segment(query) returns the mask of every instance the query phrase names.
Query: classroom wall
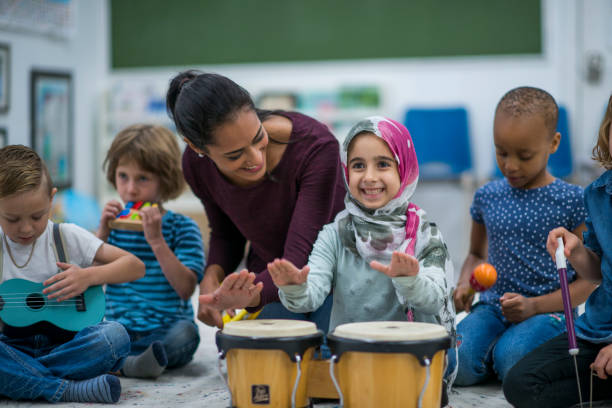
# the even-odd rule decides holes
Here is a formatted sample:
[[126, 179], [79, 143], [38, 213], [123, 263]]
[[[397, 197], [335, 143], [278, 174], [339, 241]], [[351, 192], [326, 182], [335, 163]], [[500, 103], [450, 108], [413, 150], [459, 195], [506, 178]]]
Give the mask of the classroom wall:
[[11, 49], [10, 61], [11, 65], [10, 80], [10, 109], [8, 113], [0, 115], [0, 126], [7, 128], [9, 143], [31, 145], [30, 110], [30, 72], [32, 68], [53, 70], [70, 71], [73, 76], [74, 148], [73, 152], [74, 166], [74, 188], [93, 195], [95, 175], [99, 170], [91, 166], [95, 142], [95, 123], [99, 110], [99, 96], [105, 87], [108, 76], [108, 46], [107, 7], [105, 1], [89, 0], [76, 1], [76, 29], [72, 37], [65, 39], [32, 32], [0, 30], [0, 42], [9, 44]]
[[[515, 56], [406, 59], [357, 61], [202, 66], [198, 68], [225, 74], [244, 86], [255, 95], [268, 90], [317, 90], [336, 89], [340, 86], [365, 83], [379, 86], [384, 97], [380, 113], [402, 120], [405, 109], [412, 106], [445, 105], [464, 105], [469, 109], [476, 175], [482, 179], [490, 174], [493, 164], [491, 132], [494, 107], [503, 93], [515, 86], [532, 85], [544, 88], [569, 109], [574, 149], [579, 160], [587, 160], [594, 140], [593, 129], [597, 128], [597, 120], [590, 117], [588, 123], [583, 122], [579, 114], [585, 111], [600, 111], [604, 101], [585, 101], [586, 105], [576, 110], [580, 98], [577, 47], [576, 11], [579, 0], [542, 0], [543, 55], [539, 56]], [[29, 33], [0, 30], [0, 41], [11, 44], [11, 107], [8, 114], [0, 114], [0, 125], [8, 128], [10, 143], [30, 143], [30, 128], [29, 73], [31, 68], [70, 69], [74, 74], [75, 188], [88, 193], [95, 193], [100, 169], [92, 164], [100, 162], [96, 139], [103, 128], [102, 95], [115, 81], [138, 80], [166, 83], [171, 76], [185, 67], [144, 69], [109, 70], [109, 1], [78, 0], [76, 34], [66, 41]], [[596, 9], [588, 12], [598, 13]]]
[[[596, 87], [583, 84], [582, 48], [596, 42], [585, 40], [584, 36], [612, 37], [609, 25], [600, 24], [599, 28], [606, 27], [606, 33], [589, 29], [588, 23], [612, 15], [612, 3], [607, 0], [590, 0], [589, 7], [579, 8], [580, 0], [542, 0], [542, 55], [519, 55], [396, 59], [217, 65], [195, 67], [229, 76], [256, 96], [265, 91], [295, 91], [299, 92], [332, 91], [347, 85], [377, 85], [382, 93], [382, 106], [377, 113], [403, 120], [405, 110], [410, 107], [463, 105], [469, 110], [471, 129], [472, 149], [477, 181], [482, 182], [491, 174], [493, 166], [492, 123], [496, 103], [505, 92], [517, 86], [530, 85], [546, 89], [569, 110], [573, 150], [577, 162], [588, 162], [608, 90], [603, 85], [601, 93], [591, 99], [584, 97]], [[0, 30], [0, 41], [11, 45], [11, 67], [10, 112], [0, 115], [0, 127], [8, 127], [9, 143], [30, 144], [30, 72], [31, 68], [66, 69], [73, 73], [74, 95], [74, 187], [81, 192], [99, 195], [98, 199], [106, 200], [105, 194], [115, 194], [107, 186], [100, 168], [106, 144], [116, 130], [114, 126], [131, 117], [118, 120], [106, 112], [106, 99], [118, 83], [150, 83], [157, 92], [164, 89], [170, 77], [180, 70], [193, 67], [172, 67], [110, 70], [110, 0], [75, 0], [77, 7], [76, 32], [70, 39], [55, 39], [32, 33]], [[422, 183], [415, 198], [439, 224], [445, 234], [457, 273], [467, 249], [468, 211], [472, 196], [471, 190], [459, 186], [455, 189]], [[171, 204], [172, 208], [193, 216], [206, 232], [206, 220], [196, 199], [184, 197]], [[607, 78], [612, 77], [611, 68], [606, 68]], [[610, 40], [605, 46], [612, 50]], [[584, 184], [591, 179], [580, 179]]]
[[[495, 106], [499, 99], [507, 90], [520, 85], [538, 86], [547, 90], [572, 113], [576, 102], [576, 0], [542, 0], [543, 28], [543, 56], [486, 56], [471, 57], [325, 62], [223, 65], [197, 67], [204, 70], [217, 72], [228, 76], [256, 95], [260, 92], [274, 90], [293, 90], [300, 91], [334, 89], [343, 85], [375, 84], [380, 87], [383, 97], [383, 105], [380, 113], [402, 120], [406, 109], [412, 106], [462, 105], [469, 110], [476, 176], [486, 178], [493, 169], [492, 121]], [[167, 68], [114, 70], [110, 75], [111, 80], [147, 79], [153, 81], [166, 81], [184, 66]], [[592, 141], [574, 137], [573, 145], [579, 156], [585, 156], [592, 146]], [[578, 131], [575, 118], [571, 118], [572, 134], [579, 135]]]

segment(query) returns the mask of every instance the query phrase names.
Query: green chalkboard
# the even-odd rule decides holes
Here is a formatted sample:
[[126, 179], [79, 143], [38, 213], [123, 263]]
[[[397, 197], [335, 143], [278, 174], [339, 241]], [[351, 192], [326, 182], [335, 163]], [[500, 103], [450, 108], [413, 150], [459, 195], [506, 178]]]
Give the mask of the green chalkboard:
[[538, 0], [176, 0], [111, 0], [112, 68], [120, 68], [235, 63], [393, 58], [479, 55], [540, 54], [542, 50], [541, 6]]

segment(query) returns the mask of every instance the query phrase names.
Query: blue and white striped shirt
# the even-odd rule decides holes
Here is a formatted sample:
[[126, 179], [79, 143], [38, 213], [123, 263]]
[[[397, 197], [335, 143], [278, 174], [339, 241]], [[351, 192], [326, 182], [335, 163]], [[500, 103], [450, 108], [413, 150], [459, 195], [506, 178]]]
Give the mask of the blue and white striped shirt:
[[[144, 262], [147, 271], [143, 278], [127, 283], [106, 285], [106, 319], [118, 321], [131, 331], [141, 332], [154, 330], [164, 326], [168, 326], [181, 319], [193, 320], [193, 310], [190, 300], [182, 300], [169, 283], [142, 231], [111, 230], [108, 243], [130, 252]], [[166, 242], [181, 263], [191, 270], [197, 277], [198, 282], [202, 281], [205, 261], [201, 232], [194, 221], [183, 215], [167, 210], [162, 219], [162, 233]]]

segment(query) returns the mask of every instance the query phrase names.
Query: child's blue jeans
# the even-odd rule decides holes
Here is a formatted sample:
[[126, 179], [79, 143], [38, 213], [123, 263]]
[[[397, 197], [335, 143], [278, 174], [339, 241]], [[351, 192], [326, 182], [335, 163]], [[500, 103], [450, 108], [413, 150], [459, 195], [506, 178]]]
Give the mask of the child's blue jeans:
[[155, 341], [161, 341], [164, 347], [168, 360], [167, 368], [176, 368], [184, 366], [192, 360], [195, 353], [200, 342], [199, 330], [195, 322], [191, 320], [186, 320], [182, 319], [175, 322], [174, 324], [151, 331], [141, 332], [136, 332], [128, 330], [131, 342], [131, 348], [130, 355], [138, 355], [142, 353]]
[[62, 344], [54, 343], [46, 336], [41, 334], [22, 338], [14, 338], [0, 334], [0, 395], [16, 400], [34, 400], [43, 398], [51, 402], [58, 402], [66, 389], [67, 384], [66, 379], [73, 380], [89, 379], [110, 372], [118, 370], [122, 365], [129, 352], [130, 342], [125, 328], [120, 323], [104, 321], [94, 326], [88, 327], [78, 332], [73, 339]]
[[543, 343], [565, 331], [565, 319], [563, 313], [550, 313], [537, 315], [517, 324], [510, 323], [503, 316], [499, 308], [489, 304], [477, 303], [472, 310], [457, 326], [458, 368], [458, 372], [454, 384], [460, 386], [467, 386], [476, 384], [484, 381], [495, 372], [498, 378], [502, 381], [510, 369], [525, 355]]

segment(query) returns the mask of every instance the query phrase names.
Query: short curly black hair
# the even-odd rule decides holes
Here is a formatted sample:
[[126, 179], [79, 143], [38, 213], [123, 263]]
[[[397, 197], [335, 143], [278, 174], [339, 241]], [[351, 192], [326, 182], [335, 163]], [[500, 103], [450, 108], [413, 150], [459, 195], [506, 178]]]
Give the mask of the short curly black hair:
[[496, 115], [501, 112], [516, 117], [528, 115], [541, 115], [544, 120], [545, 125], [549, 131], [551, 136], [555, 134], [558, 120], [558, 105], [552, 96], [547, 92], [539, 88], [523, 86], [515, 88], [509, 91], [502, 97], [497, 106], [496, 111]]

